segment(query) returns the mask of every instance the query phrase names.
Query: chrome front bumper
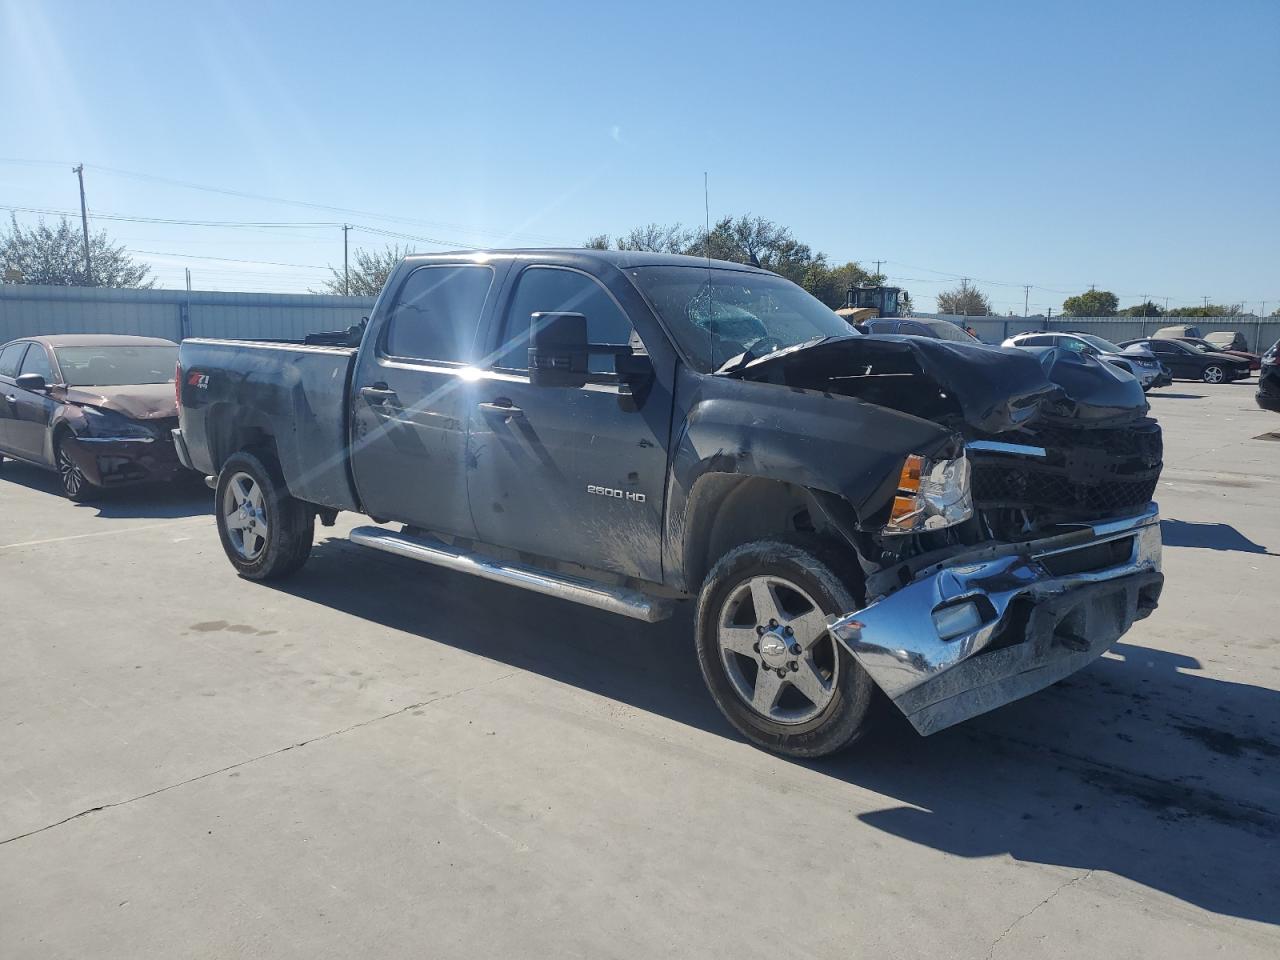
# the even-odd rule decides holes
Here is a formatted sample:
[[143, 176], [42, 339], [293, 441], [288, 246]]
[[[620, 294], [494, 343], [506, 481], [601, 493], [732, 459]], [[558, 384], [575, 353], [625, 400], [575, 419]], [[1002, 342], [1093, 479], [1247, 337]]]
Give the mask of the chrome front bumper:
[[[1025, 543], [1016, 554], [974, 561], [973, 554], [957, 557], [922, 573], [911, 583], [863, 609], [831, 620], [831, 631], [921, 733], [927, 735], [1041, 689], [1078, 670], [1107, 651], [1134, 623], [1154, 610], [1163, 584], [1158, 507], [1153, 503], [1139, 516], [1085, 525], [1083, 534], [1064, 547], [1062, 536]], [[949, 610], [971, 620], [968, 631], [944, 640], [936, 615]], [[967, 602], [974, 608], [958, 612]]]

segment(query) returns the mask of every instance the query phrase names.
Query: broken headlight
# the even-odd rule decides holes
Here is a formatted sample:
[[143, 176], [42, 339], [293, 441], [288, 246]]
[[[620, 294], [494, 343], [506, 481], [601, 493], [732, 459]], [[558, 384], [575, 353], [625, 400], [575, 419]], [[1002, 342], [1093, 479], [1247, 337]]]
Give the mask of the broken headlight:
[[931, 531], [945, 528], [969, 519], [973, 513], [969, 462], [963, 454], [955, 459], [930, 459], [914, 454], [907, 457], [900, 474], [897, 493], [894, 499], [889, 521], [884, 528], [885, 533], [894, 534]]

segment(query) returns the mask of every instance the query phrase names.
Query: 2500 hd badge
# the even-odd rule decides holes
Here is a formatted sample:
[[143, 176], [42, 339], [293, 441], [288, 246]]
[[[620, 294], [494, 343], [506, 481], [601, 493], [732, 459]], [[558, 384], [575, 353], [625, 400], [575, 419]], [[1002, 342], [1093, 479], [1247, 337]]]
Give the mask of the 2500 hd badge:
[[646, 500], [646, 494], [630, 491], [625, 491], [618, 489], [595, 485], [587, 485], [586, 489], [589, 494], [626, 500], [637, 503], [644, 503]]

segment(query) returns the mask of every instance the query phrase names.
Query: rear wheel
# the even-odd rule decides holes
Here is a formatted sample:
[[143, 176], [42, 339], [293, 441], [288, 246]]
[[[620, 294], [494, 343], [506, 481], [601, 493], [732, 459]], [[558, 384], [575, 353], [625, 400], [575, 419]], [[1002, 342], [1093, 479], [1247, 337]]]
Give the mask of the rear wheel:
[[99, 492], [100, 488], [92, 484], [66, 450], [65, 442], [69, 436], [63, 432], [55, 440], [55, 458], [60, 486], [64, 495], [74, 502], [89, 502]]
[[875, 689], [870, 677], [828, 631], [826, 617], [857, 610], [860, 581], [836, 552], [808, 538], [801, 540], [759, 540], [731, 550], [714, 566], [700, 594], [696, 622], [697, 652], [702, 673], [715, 702], [730, 723], [753, 743], [786, 756], [819, 757], [848, 747], [866, 732]]
[[1205, 367], [1202, 373], [1202, 380], [1207, 383], [1222, 383], [1226, 378], [1226, 373], [1223, 367], [1215, 364]]
[[314, 512], [310, 505], [290, 496], [276, 461], [268, 456], [243, 451], [230, 457], [220, 470], [214, 499], [218, 531], [226, 555], [241, 576], [255, 580], [283, 578], [297, 571], [309, 558], [314, 532]]

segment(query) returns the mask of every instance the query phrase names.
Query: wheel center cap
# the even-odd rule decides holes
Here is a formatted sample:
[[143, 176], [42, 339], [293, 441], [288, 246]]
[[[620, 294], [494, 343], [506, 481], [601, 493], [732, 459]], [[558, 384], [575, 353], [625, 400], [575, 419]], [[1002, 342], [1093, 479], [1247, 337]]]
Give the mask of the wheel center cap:
[[778, 632], [769, 631], [760, 636], [759, 646], [761, 657], [767, 665], [773, 668], [778, 668], [784, 666], [789, 657], [789, 651], [788, 646], [784, 639]]

